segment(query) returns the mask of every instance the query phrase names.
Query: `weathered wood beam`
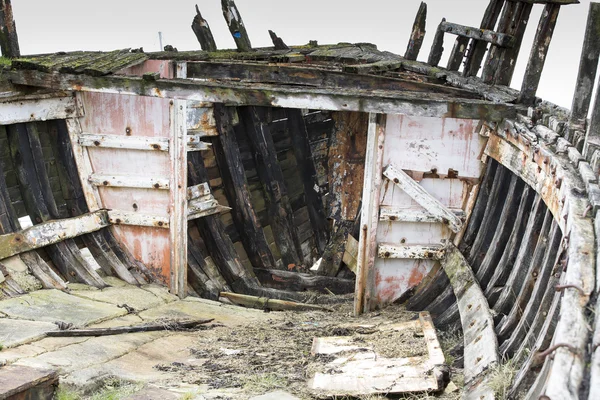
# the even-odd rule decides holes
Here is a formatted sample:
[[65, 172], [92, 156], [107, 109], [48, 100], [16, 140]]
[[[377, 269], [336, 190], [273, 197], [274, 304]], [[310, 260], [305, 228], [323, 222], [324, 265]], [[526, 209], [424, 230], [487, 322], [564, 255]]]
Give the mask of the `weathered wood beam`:
[[81, 111], [75, 104], [75, 99], [72, 95], [65, 97], [59, 97], [40, 99], [19, 100], [18, 102], [0, 102], [0, 124], [7, 125], [21, 123], [78, 117], [82, 116]]
[[119, 327], [99, 328], [75, 329], [51, 331], [45, 333], [47, 337], [93, 337], [117, 335], [121, 334], [141, 332], [186, 330], [193, 329], [198, 326], [212, 322], [214, 319], [203, 319], [205, 320], [181, 321], [174, 321], [155, 323], [147, 323], [139, 325], [123, 326]]
[[[487, 49], [487, 42], [476, 40], [472, 40], [465, 61], [465, 67], [463, 73], [464, 76], [476, 76], [479, 70]], [[482, 29], [494, 29], [505, 2], [504, 0], [490, 0], [483, 17], [480, 27]]]
[[275, 262], [259, 220], [253, 207], [239, 147], [235, 135], [232, 112], [236, 111], [221, 104], [215, 104], [214, 108], [218, 131], [219, 146], [216, 150], [217, 160], [226, 191], [229, 203], [232, 208], [232, 215], [236, 226], [242, 238], [244, 246], [253, 265], [258, 268], [275, 269]]
[[389, 179], [397, 185], [412, 198], [429, 212], [440, 217], [449, 227], [455, 233], [460, 231], [462, 227], [462, 221], [451, 211], [432, 196], [407, 174], [403, 171], [390, 164], [384, 169], [383, 174]]
[[317, 249], [321, 255], [324, 251], [329, 236], [327, 226], [323, 201], [319, 192], [314, 189], [318, 187], [318, 180], [317, 173], [311, 150], [306, 124], [300, 109], [286, 109], [285, 113], [288, 119], [287, 128], [293, 141], [296, 159], [303, 181], [305, 199], [309, 214], [311, 224], [314, 234]]
[[515, 39], [513, 36], [497, 32], [487, 29], [481, 29], [448, 22], [443, 22], [439, 25], [439, 29], [444, 32], [481, 41], [487, 42], [502, 47], [514, 47]]
[[443, 245], [416, 245], [404, 246], [388, 243], [380, 243], [378, 246], [378, 257], [386, 259], [418, 259], [441, 260], [444, 256], [445, 250]]
[[[436, 223], [443, 223], [443, 219], [440, 215], [436, 215], [426, 210], [409, 209], [391, 206], [382, 206], [380, 209], [379, 221], [407, 222]], [[461, 209], [448, 209], [453, 213], [461, 220], [465, 218], [465, 212]]]
[[460, 68], [466, 52], [469, 41], [469, 38], [461, 36], [458, 36], [455, 41], [452, 51], [447, 64], [447, 69], [451, 71], [458, 71]]
[[118, 225], [123, 225], [142, 226], [169, 229], [170, 225], [169, 222], [169, 218], [155, 215], [143, 214], [132, 212], [116, 210], [107, 210], [109, 224]]
[[221, 292], [220, 296], [234, 303], [245, 307], [276, 311], [332, 311], [321, 306], [312, 304], [299, 303], [288, 301], [274, 299], [266, 297], [261, 297], [232, 293]]
[[[571, 121], [578, 123], [584, 122], [587, 118], [593, 90], [600, 54], [600, 3], [591, 2], [590, 5], [587, 23], [582, 50], [576, 87], [571, 109]], [[597, 108], [593, 109], [596, 113]]]
[[421, 2], [420, 6], [416, 15], [412, 30], [410, 39], [404, 57], [409, 60], [416, 60], [420, 51], [424, 38], [426, 31], [427, 5], [425, 2]]
[[14, 20], [11, 0], [0, 0], [0, 50], [3, 56], [9, 58], [15, 58], [20, 56], [20, 51], [17, 32], [16, 29], [16, 24]]
[[354, 280], [312, 275], [292, 272], [281, 270], [271, 270], [255, 269], [254, 271], [261, 282], [264, 286], [278, 289], [298, 291], [298, 292], [307, 291], [318, 291], [325, 294], [329, 293], [340, 294], [348, 294], [353, 292], [355, 284]]
[[203, 51], [212, 52], [217, 51], [217, 48], [212, 32], [208, 23], [202, 16], [198, 7], [196, 4], [196, 11], [197, 13], [193, 20], [191, 27], [195, 34], [197, 39], [200, 44]]
[[45, 222], [21, 231], [4, 235], [0, 235], [0, 260], [19, 254], [61, 242], [67, 239], [74, 238], [87, 233], [94, 232], [109, 226], [107, 215], [105, 211], [99, 211], [94, 213], [88, 214], [78, 217], [60, 220]]
[[434, 67], [438, 65], [441, 59], [444, 50], [443, 46], [444, 42], [444, 33], [445, 33], [442, 29], [443, 24], [447, 21], [444, 17], [436, 30], [436, 31], [430, 52], [428, 60], [428, 64]]
[[270, 223], [276, 244], [280, 252], [284, 266], [293, 267], [302, 265], [303, 254], [291, 204], [281, 167], [277, 158], [277, 152], [268, 126], [261, 121], [256, 109], [252, 107], [238, 108], [238, 114], [242, 123], [250, 145], [256, 166], [257, 172], [262, 185], [266, 200]]
[[288, 50], [289, 48], [281, 38], [277, 36], [275, 32], [271, 30], [268, 31], [274, 45], [275, 50]]
[[157, 151], [169, 151], [169, 138], [135, 136], [113, 135], [83, 133], [79, 135], [78, 142], [81, 146], [90, 147], [113, 148], [134, 150]]
[[518, 101], [525, 104], [531, 104], [534, 102], [543, 69], [560, 10], [560, 5], [554, 4], [547, 4], [540, 19], [529, 60], [526, 70], [521, 89], [521, 94]]
[[247, 32], [240, 13], [234, 1], [235, 0], [221, 0], [223, 14], [230, 31], [236, 44], [238, 51], [243, 52], [248, 52], [252, 50], [252, 46]]
[[100, 187], [114, 187], [137, 188], [147, 189], [170, 190], [170, 185], [169, 178], [160, 178], [137, 176], [121, 176], [105, 175], [93, 173], [88, 177], [88, 181], [93, 185]]
[[288, 108], [356, 111], [413, 115], [428, 117], [441, 117], [475, 119], [485, 119], [491, 121], [498, 121], [516, 116], [516, 106], [509, 104], [477, 100], [450, 100], [445, 96], [430, 95], [425, 96], [421, 93], [343, 89], [309, 88], [297, 88], [274, 85], [257, 84], [252, 87], [234, 82], [225, 83], [221, 82], [170, 80], [161, 79], [151, 82], [135, 77], [110, 76], [102, 77], [48, 73], [36, 71], [4, 71], [4, 75], [15, 83], [64, 90], [111, 93], [191, 100], [238, 105], [270, 106]]

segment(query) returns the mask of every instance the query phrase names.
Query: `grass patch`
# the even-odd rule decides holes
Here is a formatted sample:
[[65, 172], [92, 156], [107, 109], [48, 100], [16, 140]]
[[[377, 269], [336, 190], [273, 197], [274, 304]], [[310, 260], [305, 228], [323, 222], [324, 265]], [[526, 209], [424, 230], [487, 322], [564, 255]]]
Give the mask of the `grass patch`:
[[110, 378], [105, 380], [99, 389], [88, 398], [91, 400], [120, 400], [140, 390], [143, 385], [139, 383], [122, 380], [118, 378]]
[[437, 334], [439, 342], [444, 354], [446, 364], [450, 366], [454, 363], [455, 357], [449, 352], [463, 342], [463, 334], [461, 330], [457, 328], [452, 328], [446, 331], [438, 330]]
[[517, 366], [515, 360], [511, 359], [502, 362], [497, 365], [490, 371], [488, 385], [494, 392], [497, 400], [504, 400], [508, 399], [508, 394], [517, 371]]
[[76, 391], [63, 387], [59, 387], [57, 391], [54, 396], [54, 400], [80, 400], [81, 396]]
[[11, 64], [11, 59], [4, 57], [0, 56], [0, 67], [3, 66], [10, 66]]
[[262, 373], [260, 374], [255, 374], [249, 375], [243, 379], [243, 388], [247, 391], [253, 393], [265, 393], [277, 389], [283, 389], [288, 386], [288, 382], [285, 378], [278, 375], [274, 373]]

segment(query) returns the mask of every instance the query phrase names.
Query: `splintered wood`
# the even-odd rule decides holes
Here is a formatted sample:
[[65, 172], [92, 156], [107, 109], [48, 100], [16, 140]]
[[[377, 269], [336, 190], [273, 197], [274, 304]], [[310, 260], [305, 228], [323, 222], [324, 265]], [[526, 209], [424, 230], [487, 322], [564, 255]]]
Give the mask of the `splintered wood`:
[[[375, 326], [364, 326], [365, 337], [340, 336], [315, 338], [313, 342], [312, 355], [324, 357], [334, 357], [333, 361], [327, 363], [322, 372], [316, 372], [314, 377], [309, 381], [309, 388], [320, 395], [331, 396], [358, 396], [376, 394], [389, 394], [423, 392], [436, 392], [443, 389], [444, 376], [447, 372], [444, 363], [444, 357], [429, 312], [420, 312], [418, 320], [374, 327]], [[375, 336], [387, 336], [392, 341], [377, 344]], [[390, 348], [393, 342], [400, 346], [404, 345], [406, 349]], [[406, 338], [405, 333], [412, 336], [409, 343], [405, 343]], [[419, 353], [420, 344], [424, 349]], [[406, 352], [411, 354], [401, 354]]]

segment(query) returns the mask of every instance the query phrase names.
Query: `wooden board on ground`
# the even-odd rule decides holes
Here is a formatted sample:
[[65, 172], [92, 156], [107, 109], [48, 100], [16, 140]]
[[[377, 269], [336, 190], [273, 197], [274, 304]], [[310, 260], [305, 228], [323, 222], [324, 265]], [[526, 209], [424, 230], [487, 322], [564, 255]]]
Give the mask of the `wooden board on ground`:
[[[373, 327], [365, 327], [365, 334], [357, 340], [352, 336], [323, 337], [314, 339], [311, 354], [318, 356], [337, 356], [333, 361], [329, 362], [321, 372], [316, 372], [308, 384], [310, 389], [320, 396], [357, 396], [377, 394], [392, 394], [422, 392], [436, 392], [442, 390], [445, 370], [444, 358], [429, 312], [421, 312], [418, 320]], [[414, 337], [422, 341], [423, 351], [419, 354], [412, 353], [405, 357], [390, 353], [376, 344], [374, 339], [370, 340], [371, 334], [383, 334], [399, 343], [403, 342], [402, 334], [412, 330]]]

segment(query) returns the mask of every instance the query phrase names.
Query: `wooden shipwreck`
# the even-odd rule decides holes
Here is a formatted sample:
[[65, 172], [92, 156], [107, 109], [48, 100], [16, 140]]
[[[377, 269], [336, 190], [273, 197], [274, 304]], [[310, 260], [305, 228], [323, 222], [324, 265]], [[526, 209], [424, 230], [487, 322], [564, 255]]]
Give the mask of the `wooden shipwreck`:
[[[402, 300], [410, 310], [429, 310], [437, 327], [459, 325], [464, 333], [465, 399], [490, 399], [495, 396], [487, 383], [490, 369], [505, 359], [514, 359], [518, 370], [510, 392], [511, 397], [534, 399], [600, 399], [600, 304], [598, 300], [597, 239], [600, 235], [600, 100], [590, 108], [600, 49], [600, 2], [591, 4], [573, 108], [566, 110], [535, 97], [561, 6], [575, 6], [576, 0], [491, 0], [478, 28], [441, 21], [427, 63], [416, 61], [425, 35], [426, 4], [420, 5], [405, 56], [391, 54], [366, 43], [292, 46], [272, 32], [274, 48], [254, 48], [233, 0], [222, 0], [225, 18], [238, 50], [218, 50], [208, 24], [198, 9], [192, 25], [203, 51], [167, 51], [149, 54], [139, 50], [59, 53], [20, 57], [9, 0], [0, 2], [0, 42], [7, 61], [0, 73], [0, 284], [3, 297], [18, 296], [30, 289], [11, 277], [11, 264], [25, 265], [37, 282], [33, 287], [66, 289], [68, 281], [106, 287], [103, 277], [113, 275], [133, 285], [160, 281], [181, 299], [191, 293], [212, 300], [227, 292], [272, 299], [306, 302], [310, 291], [353, 293], [356, 315]], [[532, 8], [543, 7], [521, 90], [509, 88]], [[439, 66], [446, 34], [457, 36], [447, 65]]]

